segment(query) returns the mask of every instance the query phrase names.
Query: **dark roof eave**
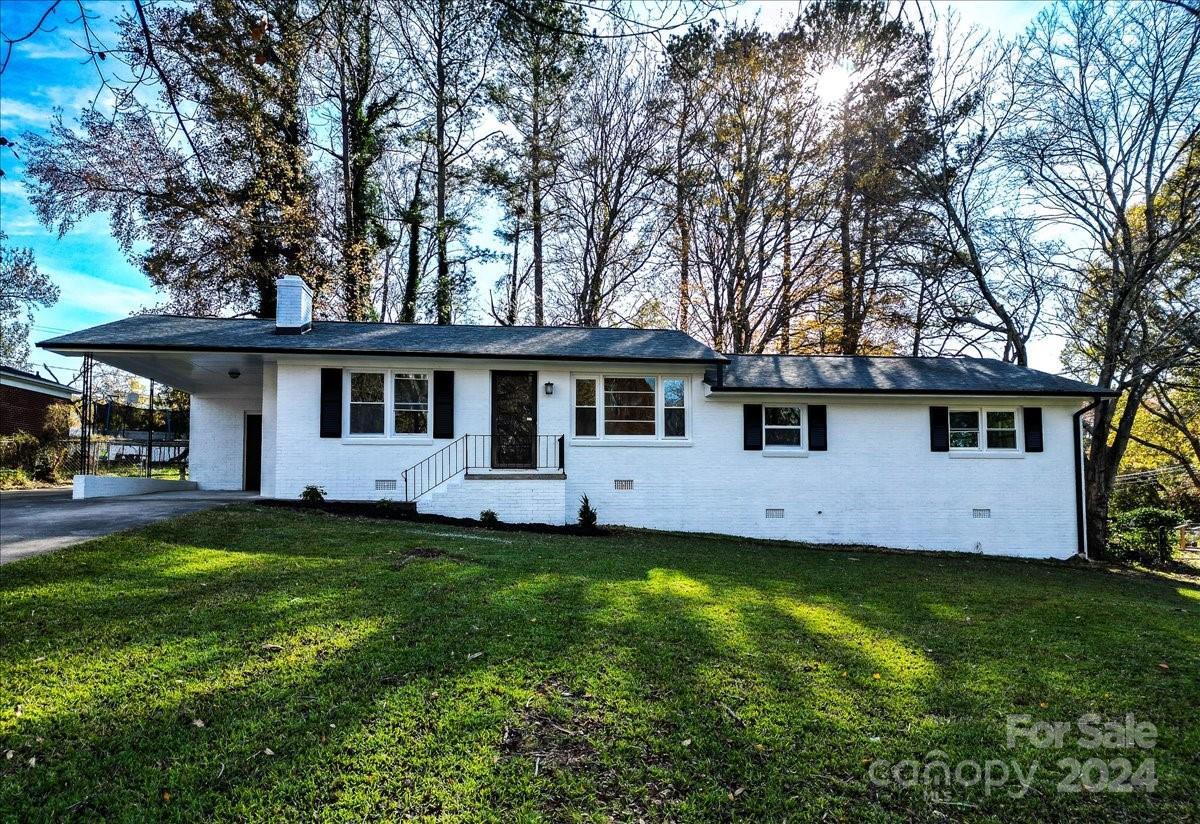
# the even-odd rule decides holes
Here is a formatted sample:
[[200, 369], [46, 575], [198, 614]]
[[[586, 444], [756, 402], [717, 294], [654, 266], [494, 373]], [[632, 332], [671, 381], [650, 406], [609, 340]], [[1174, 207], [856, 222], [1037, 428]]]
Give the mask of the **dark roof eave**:
[[741, 393], [804, 394], [826, 395], [831, 394], [881, 394], [925, 396], [929, 395], [942, 396], [1032, 396], [1055, 397], [1117, 397], [1120, 393], [1114, 390], [1104, 390], [1099, 388], [1072, 390], [1030, 389], [924, 389], [847, 387], [825, 388], [769, 387], [732, 386], [725, 385], [718, 386], [705, 381], [713, 393], [735, 394]]
[[328, 348], [185, 346], [164, 344], [114, 344], [110, 342], [97, 345], [74, 343], [56, 344], [54, 338], [36, 343], [37, 347], [59, 352], [93, 353], [134, 351], [155, 352], [211, 352], [253, 354], [275, 354], [332, 356], [333, 355], [375, 357], [447, 358], [543, 361], [677, 363], [713, 365], [727, 363], [727, 358], [675, 358], [622, 356], [552, 355], [523, 354], [360, 350], [341, 348]]

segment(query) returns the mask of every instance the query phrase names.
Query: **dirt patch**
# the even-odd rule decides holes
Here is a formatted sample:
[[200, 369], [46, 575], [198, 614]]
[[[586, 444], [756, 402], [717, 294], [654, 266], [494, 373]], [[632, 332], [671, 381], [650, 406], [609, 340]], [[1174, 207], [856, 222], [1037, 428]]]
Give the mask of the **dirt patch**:
[[392, 562], [391, 569], [400, 569], [414, 562], [439, 558], [458, 563], [465, 562], [465, 558], [435, 547], [419, 546], [413, 548], [400, 558]]
[[556, 679], [550, 679], [537, 687], [537, 695], [526, 702], [516, 723], [505, 727], [498, 746], [502, 754], [512, 757], [526, 757], [534, 763], [535, 774], [544, 770], [566, 768], [587, 770], [594, 765], [596, 752], [592, 741], [602, 726], [594, 712], [593, 699], [586, 694], [575, 692]]

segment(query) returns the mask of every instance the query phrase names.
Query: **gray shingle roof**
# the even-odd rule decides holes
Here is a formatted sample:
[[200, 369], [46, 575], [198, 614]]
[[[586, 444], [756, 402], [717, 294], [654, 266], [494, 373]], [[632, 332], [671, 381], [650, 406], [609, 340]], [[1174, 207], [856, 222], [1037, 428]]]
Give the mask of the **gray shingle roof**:
[[716, 369], [710, 370], [705, 379], [715, 391], [740, 391], [849, 393], [1016, 395], [1045, 395], [1076, 396], [1112, 394], [1093, 385], [989, 358], [879, 357], [754, 355], [729, 355], [720, 387], [716, 385]]
[[119, 350], [190, 351], [234, 351], [238, 352], [436, 356], [517, 359], [633, 361], [721, 362], [723, 356], [683, 332], [672, 330], [647, 330], [623, 328], [527, 327], [366, 323], [318, 321], [303, 335], [276, 335], [273, 319], [228, 319], [154, 315], [138, 315], [40, 342], [38, 346], [57, 351]]

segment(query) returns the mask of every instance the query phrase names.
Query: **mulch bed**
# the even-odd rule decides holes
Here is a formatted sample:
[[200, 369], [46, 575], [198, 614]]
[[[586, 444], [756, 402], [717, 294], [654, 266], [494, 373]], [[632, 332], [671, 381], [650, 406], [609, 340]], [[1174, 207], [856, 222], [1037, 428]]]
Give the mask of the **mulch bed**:
[[260, 498], [253, 501], [255, 505], [270, 507], [323, 512], [340, 515], [479, 528], [502, 532], [526, 532], [593, 537], [604, 537], [612, 534], [610, 530], [600, 527], [585, 528], [577, 524], [559, 525], [540, 523], [512, 523], [500, 521], [485, 525], [477, 519], [459, 518], [419, 513], [406, 504], [393, 502], [328, 500], [319, 502]]

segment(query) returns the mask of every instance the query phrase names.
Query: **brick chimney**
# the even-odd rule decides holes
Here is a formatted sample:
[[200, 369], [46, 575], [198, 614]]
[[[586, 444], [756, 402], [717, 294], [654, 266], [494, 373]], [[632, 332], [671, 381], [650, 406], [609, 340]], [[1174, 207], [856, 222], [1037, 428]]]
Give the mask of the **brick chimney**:
[[312, 293], [306, 282], [298, 276], [288, 275], [277, 280], [276, 334], [302, 334], [309, 331], [312, 325]]

